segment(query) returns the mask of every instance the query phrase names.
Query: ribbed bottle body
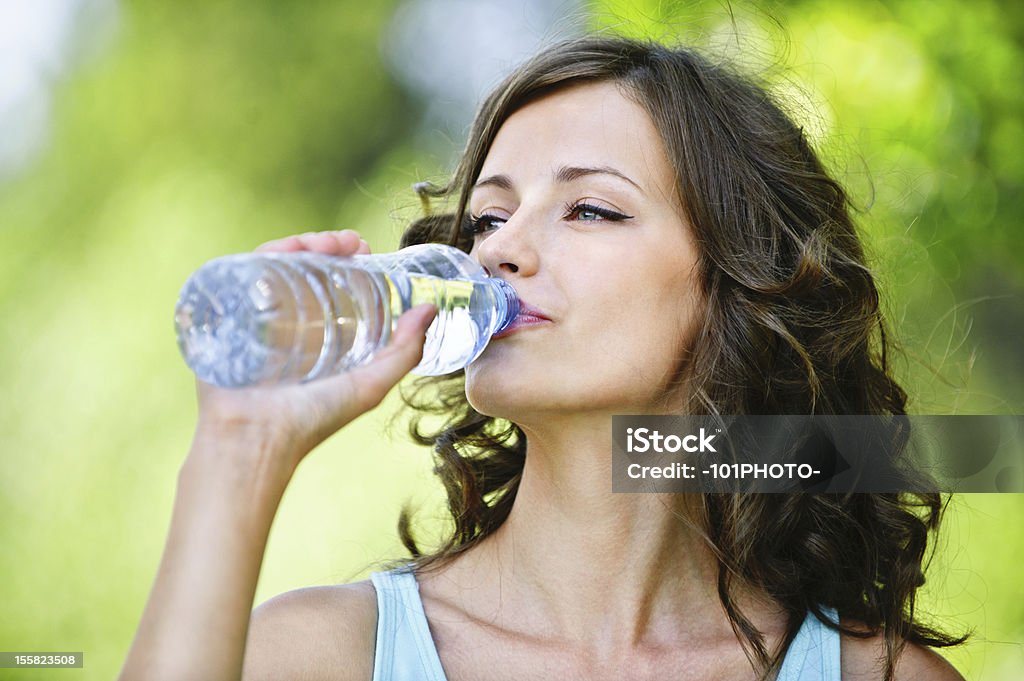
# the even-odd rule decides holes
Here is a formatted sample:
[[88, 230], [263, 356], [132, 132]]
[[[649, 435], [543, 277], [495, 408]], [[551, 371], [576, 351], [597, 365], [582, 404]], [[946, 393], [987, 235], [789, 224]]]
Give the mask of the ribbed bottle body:
[[181, 293], [175, 315], [179, 346], [187, 363], [203, 381], [226, 387], [306, 381], [332, 375], [366, 363], [388, 343], [399, 315], [410, 307], [427, 302], [437, 305], [438, 315], [428, 330], [423, 359], [413, 372], [423, 375], [442, 375], [464, 367], [482, 352], [492, 334], [508, 325], [518, 312], [518, 300], [508, 283], [486, 277], [482, 269], [467, 255], [451, 247], [428, 244], [390, 254], [341, 258], [312, 253], [230, 255], [207, 263], [190, 278]]

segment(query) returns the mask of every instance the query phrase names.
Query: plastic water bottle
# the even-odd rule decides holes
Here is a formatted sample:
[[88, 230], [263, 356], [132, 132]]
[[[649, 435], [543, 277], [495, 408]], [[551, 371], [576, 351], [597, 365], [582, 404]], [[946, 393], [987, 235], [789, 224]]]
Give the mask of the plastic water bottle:
[[506, 328], [518, 314], [519, 300], [513, 288], [502, 280], [488, 277], [481, 266], [459, 249], [439, 244], [420, 244], [389, 254], [340, 257], [307, 252], [230, 255], [212, 260], [195, 272], [183, 288], [175, 312], [178, 343], [186, 362], [202, 381], [226, 387], [308, 381], [335, 374], [366, 363], [388, 343], [400, 314], [419, 303], [433, 303], [439, 311], [427, 332], [422, 361], [412, 372], [422, 375], [443, 375], [465, 367], [482, 352], [492, 335]]

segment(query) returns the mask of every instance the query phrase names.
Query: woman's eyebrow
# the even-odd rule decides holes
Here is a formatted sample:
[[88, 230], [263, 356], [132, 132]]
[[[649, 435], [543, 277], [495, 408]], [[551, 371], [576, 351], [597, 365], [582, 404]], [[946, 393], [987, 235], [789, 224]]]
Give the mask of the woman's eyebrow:
[[564, 166], [557, 171], [555, 176], [557, 181], [566, 183], [571, 182], [582, 177], [598, 174], [602, 174], [609, 175], [620, 178], [630, 184], [642, 193], [644, 193], [642, 188], [634, 181], [625, 174], [610, 166], [583, 167], [571, 166]]
[[474, 184], [473, 189], [478, 189], [487, 186], [494, 186], [502, 190], [511, 191], [513, 187], [513, 184], [509, 176], [501, 174], [493, 175], [479, 180]]
[[[555, 173], [555, 179], [562, 183], [568, 183], [589, 175], [604, 174], [620, 178], [632, 185], [643, 194], [643, 189], [633, 180], [621, 172], [610, 166], [582, 167], [578, 166], [563, 166]], [[506, 191], [512, 191], [514, 184], [510, 177], [504, 174], [496, 174], [478, 180], [473, 186], [474, 190], [484, 187], [493, 186]]]

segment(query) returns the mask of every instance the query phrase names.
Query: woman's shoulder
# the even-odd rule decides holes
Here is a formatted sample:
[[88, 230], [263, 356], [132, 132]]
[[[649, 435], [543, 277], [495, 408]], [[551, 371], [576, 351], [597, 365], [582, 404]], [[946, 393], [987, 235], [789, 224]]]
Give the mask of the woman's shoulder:
[[372, 677], [376, 632], [377, 607], [375, 590], [369, 579], [351, 584], [310, 587], [287, 592], [268, 600], [252, 612], [246, 645], [243, 678], [247, 681], [299, 678], [312, 680], [325, 679], [367, 679]]
[[[841, 640], [841, 668], [843, 681], [877, 681], [882, 678], [886, 651], [884, 639], [881, 635], [865, 638], [842, 635]], [[963, 676], [947, 661], [933, 650], [924, 646], [908, 643], [897, 660], [894, 677], [894, 681], [965, 681]]]

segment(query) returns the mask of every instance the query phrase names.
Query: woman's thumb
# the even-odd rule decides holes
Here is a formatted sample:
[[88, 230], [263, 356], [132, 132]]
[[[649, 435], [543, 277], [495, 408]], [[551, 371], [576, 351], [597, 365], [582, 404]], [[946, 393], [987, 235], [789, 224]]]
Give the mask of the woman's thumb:
[[436, 315], [437, 307], [431, 304], [421, 304], [405, 312], [399, 319], [394, 333], [387, 347], [382, 351], [367, 365], [353, 371], [358, 374], [356, 390], [356, 402], [366, 409], [376, 406], [393, 386], [422, 360], [426, 331]]

